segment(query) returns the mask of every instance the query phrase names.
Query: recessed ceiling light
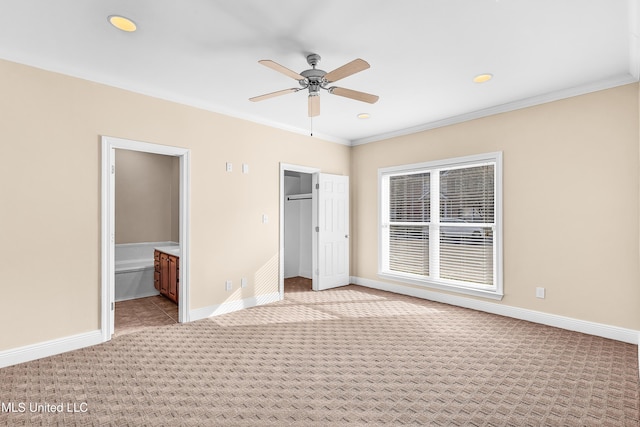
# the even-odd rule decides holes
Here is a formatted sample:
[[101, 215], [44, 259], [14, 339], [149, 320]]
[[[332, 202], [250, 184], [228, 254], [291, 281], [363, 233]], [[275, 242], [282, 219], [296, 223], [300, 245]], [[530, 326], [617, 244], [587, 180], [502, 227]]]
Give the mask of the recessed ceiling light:
[[478, 83], [483, 83], [488, 81], [492, 79], [493, 77], [493, 75], [489, 73], [486, 73], [477, 75], [473, 78], [473, 82]]
[[128, 32], [132, 32], [136, 31], [137, 27], [135, 23], [131, 20], [125, 17], [117, 15], [112, 15], [108, 17], [109, 22], [115, 27], [123, 31]]
[[372, 116], [368, 113], [361, 113], [356, 116], [360, 119], [367, 119], [371, 117]]

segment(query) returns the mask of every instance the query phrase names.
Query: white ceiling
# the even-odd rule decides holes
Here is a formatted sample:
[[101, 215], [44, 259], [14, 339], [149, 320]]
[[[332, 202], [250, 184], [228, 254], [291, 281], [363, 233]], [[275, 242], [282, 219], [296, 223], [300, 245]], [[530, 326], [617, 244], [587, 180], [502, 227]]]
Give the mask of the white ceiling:
[[[317, 53], [323, 57], [318, 67], [328, 72], [358, 57], [366, 60], [372, 67], [335, 83], [339, 86], [379, 95], [381, 100], [372, 105], [321, 92], [321, 115], [313, 120], [313, 134], [338, 142], [357, 144], [476, 117], [637, 81], [639, 67], [638, 0], [326, 0], [321, 2], [297, 0], [0, 0], [0, 58], [22, 63], [307, 134], [310, 130], [305, 90], [256, 103], [248, 101], [249, 97], [298, 86], [297, 81], [257, 63], [260, 59], [271, 59], [297, 72], [307, 69], [306, 54]], [[120, 32], [107, 22], [108, 15], [124, 15], [138, 23], [137, 33]], [[476, 84], [471, 81], [476, 74], [489, 72], [496, 76], [488, 83]], [[372, 114], [369, 120], [356, 119], [361, 111]]]

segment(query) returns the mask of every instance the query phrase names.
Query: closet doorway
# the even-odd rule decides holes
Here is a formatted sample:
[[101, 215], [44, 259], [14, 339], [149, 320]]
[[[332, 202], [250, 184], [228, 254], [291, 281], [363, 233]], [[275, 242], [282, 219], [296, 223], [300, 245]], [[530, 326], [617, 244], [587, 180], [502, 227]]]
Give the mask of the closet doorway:
[[280, 265], [280, 296], [284, 297], [286, 279], [288, 286], [295, 282], [297, 286], [307, 286], [311, 289], [314, 278], [313, 272], [316, 267], [314, 262], [316, 254], [315, 247], [314, 224], [316, 220], [314, 213], [316, 206], [314, 202], [313, 181], [313, 174], [318, 173], [319, 169], [287, 164], [281, 164], [280, 171]]
[[[349, 176], [321, 173], [319, 169], [292, 165], [280, 164], [280, 234], [279, 267], [279, 288], [280, 298], [284, 300], [284, 277], [295, 274], [308, 275], [308, 247], [311, 242], [311, 282], [312, 290], [317, 291], [348, 285], [350, 280], [349, 269]], [[289, 207], [290, 211], [299, 212], [297, 223], [287, 224], [287, 204], [302, 202], [311, 199], [311, 221], [309, 225], [307, 210], [303, 208]], [[287, 228], [292, 230], [290, 239], [294, 249], [288, 252], [285, 234]], [[311, 176], [311, 194], [307, 193], [308, 189], [307, 178]], [[310, 229], [312, 238], [307, 238]], [[297, 247], [298, 257], [294, 252]]]
[[285, 225], [284, 230], [284, 279], [304, 278], [308, 280], [299, 282], [308, 284], [311, 291], [312, 271], [312, 238], [313, 234], [312, 215], [312, 174], [285, 170], [284, 183], [284, 193], [285, 197], [284, 210]]

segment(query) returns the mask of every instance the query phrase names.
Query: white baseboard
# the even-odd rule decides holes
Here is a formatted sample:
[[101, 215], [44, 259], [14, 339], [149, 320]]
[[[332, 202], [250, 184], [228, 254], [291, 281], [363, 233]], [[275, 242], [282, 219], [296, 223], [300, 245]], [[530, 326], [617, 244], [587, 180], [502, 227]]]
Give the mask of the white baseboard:
[[607, 338], [633, 344], [639, 344], [640, 338], [640, 331], [582, 320], [552, 314], [521, 308], [449, 294], [441, 293], [433, 291], [383, 282], [369, 279], [351, 276], [351, 283], [366, 287], [387, 291], [434, 301], [490, 313], [529, 321], [559, 328]]
[[190, 310], [189, 315], [190, 322], [236, 311], [243, 309], [280, 301], [280, 293], [270, 293], [272, 294], [261, 295], [240, 300], [233, 301], [192, 310]]
[[300, 270], [299, 275], [297, 276], [309, 279], [312, 279], [312, 273], [310, 269], [308, 270], [304, 269], [306, 270]]
[[[71, 336], [39, 343], [22, 347], [0, 351], [0, 368], [14, 365], [86, 347], [99, 344], [103, 342], [102, 330], [97, 330], [90, 332]], [[221, 304], [202, 308], [190, 311], [190, 321], [193, 321], [213, 316], [215, 316], [251, 307], [279, 301], [280, 297], [279, 292]]]
[[8, 350], [0, 351], [0, 368], [18, 364], [74, 350], [102, 343], [102, 332], [99, 330], [90, 332], [66, 337]]

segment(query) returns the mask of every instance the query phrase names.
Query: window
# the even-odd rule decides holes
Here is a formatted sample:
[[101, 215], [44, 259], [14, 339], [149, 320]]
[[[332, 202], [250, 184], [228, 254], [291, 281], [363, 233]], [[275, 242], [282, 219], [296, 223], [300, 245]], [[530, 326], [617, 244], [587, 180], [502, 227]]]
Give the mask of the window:
[[498, 152], [434, 162], [379, 169], [380, 239], [379, 274], [395, 280], [497, 299], [502, 298], [501, 198], [502, 154]]

